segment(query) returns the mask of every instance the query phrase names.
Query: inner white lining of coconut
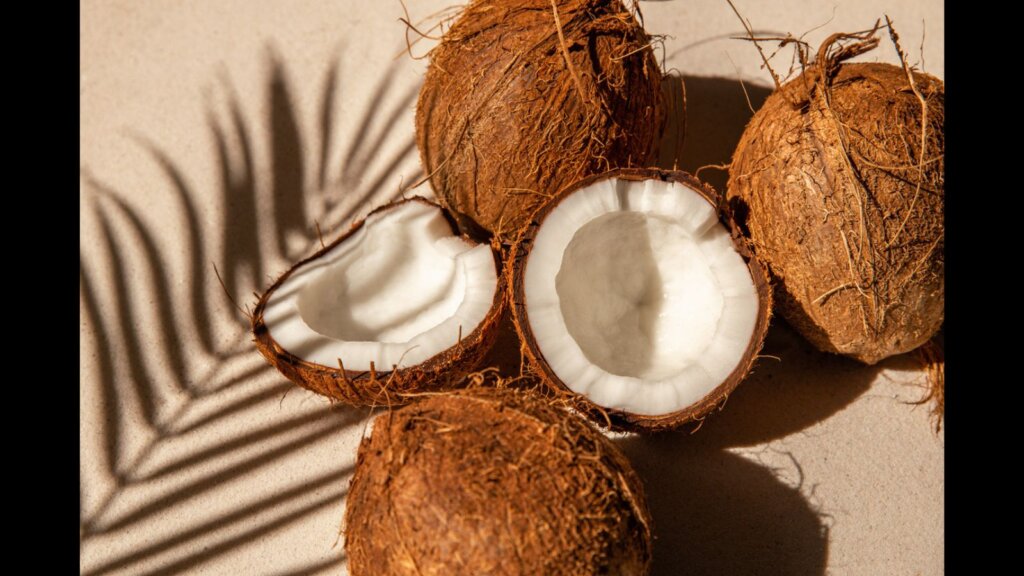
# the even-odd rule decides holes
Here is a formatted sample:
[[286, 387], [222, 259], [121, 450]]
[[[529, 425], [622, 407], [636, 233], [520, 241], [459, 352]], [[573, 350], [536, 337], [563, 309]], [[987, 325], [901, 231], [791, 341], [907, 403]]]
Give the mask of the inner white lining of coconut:
[[340, 358], [347, 370], [369, 370], [371, 361], [379, 372], [417, 365], [457, 344], [460, 336], [467, 337], [483, 320], [491, 308], [497, 287], [497, 272], [489, 246], [476, 245], [453, 234], [440, 209], [415, 200], [369, 216], [359, 230], [328, 253], [296, 269], [270, 296], [263, 317], [272, 338], [285, 350], [309, 362], [338, 368]]
[[636, 182], [609, 178], [574, 192], [549, 213], [535, 237], [525, 270], [524, 287], [530, 329], [544, 358], [561, 382], [599, 405], [648, 416], [667, 414], [692, 406], [725, 381], [739, 363], [749, 345], [757, 322], [759, 301], [748, 266], [736, 250], [725, 227], [719, 221], [714, 207], [695, 191], [680, 183], [652, 180]]

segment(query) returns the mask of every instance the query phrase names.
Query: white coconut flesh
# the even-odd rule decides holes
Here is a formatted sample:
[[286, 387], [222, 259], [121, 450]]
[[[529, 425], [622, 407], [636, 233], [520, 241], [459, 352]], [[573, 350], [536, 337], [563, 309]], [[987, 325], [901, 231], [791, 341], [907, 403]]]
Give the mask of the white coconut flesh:
[[497, 271], [489, 246], [474, 244], [454, 235], [439, 208], [415, 200], [370, 215], [360, 229], [322, 256], [298, 268], [270, 295], [263, 317], [271, 337], [281, 348], [306, 361], [336, 368], [341, 360], [346, 370], [368, 371], [372, 364], [379, 371], [415, 366], [458, 344], [460, 337], [465, 338], [484, 320], [492, 306], [497, 288]]
[[578, 190], [560, 202], [544, 219], [535, 237], [525, 269], [524, 291], [528, 322], [537, 347], [559, 381], [601, 406], [647, 416], [665, 415], [694, 405], [727, 380], [748, 349], [757, 323], [760, 302], [751, 274], [711, 204], [696, 191], [683, 184], [657, 180], [635, 181], [607, 179]]

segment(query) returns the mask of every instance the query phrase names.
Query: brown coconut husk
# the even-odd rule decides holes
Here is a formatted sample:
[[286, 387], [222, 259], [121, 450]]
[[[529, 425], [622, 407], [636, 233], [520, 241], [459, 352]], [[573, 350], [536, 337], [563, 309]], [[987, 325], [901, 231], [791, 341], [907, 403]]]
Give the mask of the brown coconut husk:
[[[729, 396], [752, 369], [764, 342], [772, 311], [772, 293], [767, 270], [757, 259], [733, 220], [733, 216], [716, 191], [686, 172], [654, 169], [618, 169], [583, 179], [569, 187], [535, 213], [515, 243], [505, 269], [506, 281], [510, 288], [510, 307], [515, 325], [522, 341], [522, 352], [530, 371], [553, 393], [582, 413], [586, 414], [597, 425], [618, 431], [651, 432], [675, 429], [691, 423], [701, 424], [704, 418], [726, 402]], [[750, 342], [741, 360], [725, 381], [697, 403], [679, 411], [659, 416], [647, 416], [599, 406], [583, 395], [573, 391], [561, 381], [550, 367], [541, 352], [530, 327], [528, 310], [525, 303], [525, 272], [534, 239], [548, 214], [574, 191], [609, 178], [638, 181], [653, 179], [678, 182], [696, 191], [718, 209], [721, 223], [731, 232], [734, 245], [747, 264], [760, 301], [757, 322]]]
[[[307, 389], [337, 401], [356, 406], [388, 406], [405, 404], [413, 396], [422, 392], [447, 390], [463, 385], [466, 375], [478, 370], [494, 343], [498, 334], [498, 325], [505, 309], [505, 282], [500, 272], [491, 310], [480, 324], [471, 332], [462, 335], [457, 344], [420, 364], [403, 368], [371, 366], [369, 371], [346, 370], [343, 359], [339, 358], [337, 366], [327, 366], [306, 361], [283, 348], [275, 341], [271, 330], [264, 321], [264, 310], [269, 299], [279, 286], [298, 268], [321, 257], [350, 237], [364, 225], [365, 219], [354, 224], [350, 230], [311, 256], [296, 264], [286, 272], [260, 297], [252, 315], [252, 330], [256, 348], [265, 359], [291, 381]], [[419, 202], [438, 207], [435, 203], [420, 197], [412, 197], [376, 208], [370, 215], [390, 210], [407, 202]], [[499, 253], [492, 250], [499, 273], [502, 265]], [[448, 217], [453, 233], [457, 233], [457, 226]]]
[[903, 66], [875, 63], [849, 63], [845, 61], [877, 47], [877, 28], [866, 33], [834, 35], [824, 42], [803, 73], [774, 92], [748, 124], [732, 159], [727, 198], [754, 244], [755, 251], [769, 267], [778, 286], [777, 298], [779, 313], [819, 350], [847, 355], [868, 364], [917, 348], [937, 331], [943, 320], [944, 288], [944, 85], [939, 79]]
[[514, 575], [647, 574], [652, 553], [651, 522], [640, 480], [618, 448], [585, 421], [530, 390], [479, 388], [428, 396], [413, 404], [376, 417], [371, 436], [362, 440], [348, 494], [344, 533], [349, 572], [353, 575]]
[[416, 112], [417, 144], [436, 196], [454, 215], [463, 230], [480, 239], [492, 234], [512, 238], [531, 213], [555, 192], [580, 178], [616, 167], [648, 165], [653, 159], [665, 122], [661, 85], [662, 76], [651, 47], [651, 38], [620, 0], [473, 0], [433, 50]]

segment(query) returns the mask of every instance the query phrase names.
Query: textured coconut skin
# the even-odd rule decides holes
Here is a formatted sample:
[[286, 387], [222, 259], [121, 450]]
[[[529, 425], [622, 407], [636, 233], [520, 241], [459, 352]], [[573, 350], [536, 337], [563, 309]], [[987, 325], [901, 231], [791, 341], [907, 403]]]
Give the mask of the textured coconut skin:
[[[256, 347], [262, 356], [292, 382], [312, 391], [338, 401], [355, 406], [388, 406], [405, 404], [411, 395], [446, 390], [462, 385], [466, 375], [480, 368], [480, 364], [495, 342], [498, 324], [505, 309], [505, 281], [500, 273], [492, 307], [482, 322], [470, 334], [464, 334], [460, 343], [418, 365], [399, 369], [384, 367], [370, 371], [341, 370], [344, 358], [338, 366], [326, 366], [306, 361], [284, 349], [274, 340], [272, 332], [264, 320], [264, 310], [269, 299], [278, 287], [297, 269], [307, 263], [319, 258], [336, 246], [344, 242], [364, 225], [364, 220], [354, 224], [349, 231], [310, 257], [299, 262], [281, 276], [259, 299], [252, 316], [252, 330]], [[435, 203], [420, 197], [413, 197], [377, 208], [371, 214], [390, 210], [406, 202], [421, 202], [437, 208]], [[499, 254], [492, 250], [499, 272], [501, 264]], [[457, 231], [454, 223], [449, 221], [453, 231]]]
[[490, 233], [511, 239], [538, 206], [553, 193], [583, 177], [617, 167], [648, 165], [661, 136], [665, 120], [660, 73], [648, 35], [620, 0], [556, 0], [557, 13], [575, 76], [566, 64], [551, 0], [475, 0], [468, 5], [430, 54], [430, 64], [418, 101], [416, 117], [417, 142], [423, 164], [439, 200], [453, 213], [463, 231], [482, 239]]
[[371, 436], [362, 440], [348, 494], [344, 533], [349, 572], [354, 576], [433, 575], [647, 575], [652, 551], [650, 519], [641, 482], [619, 449], [582, 419], [533, 391], [478, 388], [426, 398], [376, 418]]
[[[728, 208], [715, 190], [686, 172], [654, 169], [619, 169], [589, 177], [568, 187], [538, 211], [523, 230], [513, 246], [505, 268], [514, 323], [523, 343], [523, 356], [527, 359], [529, 368], [551, 392], [559, 396], [598, 425], [612, 430], [645, 433], [675, 429], [687, 424], [701, 421], [718, 407], [724, 404], [732, 392], [752, 369], [767, 333], [772, 311], [772, 293], [767, 270], [752, 253], [748, 242], [739, 231]], [[525, 303], [525, 274], [533, 241], [548, 214], [564, 199], [579, 189], [609, 178], [638, 181], [653, 179], [678, 182], [698, 192], [718, 210], [721, 223], [730, 231], [734, 246], [746, 263], [759, 298], [758, 314], [752, 339], [740, 361], [728, 378], [697, 403], [682, 410], [659, 416], [647, 416], [599, 406], [583, 395], [573, 391], [558, 378], [545, 359], [530, 328], [529, 311]]]
[[766, 262], [777, 282], [778, 311], [819, 350], [843, 354], [869, 364], [919, 347], [937, 331], [943, 320], [944, 290], [944, 88], [941, 80], [916, 72], [913, 79], [928, 105], [925, 162], [920, 175], [922, 110], [903, 69], [889, 64], [829, 64], [816, 65], [772, 94], [748, 124], [732, 160], [727, 197], [748, 230], [758, 256]]

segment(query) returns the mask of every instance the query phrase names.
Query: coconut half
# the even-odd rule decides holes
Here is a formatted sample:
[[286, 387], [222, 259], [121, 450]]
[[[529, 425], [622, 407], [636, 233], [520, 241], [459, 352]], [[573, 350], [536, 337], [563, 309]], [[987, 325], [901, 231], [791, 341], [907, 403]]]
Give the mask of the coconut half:
[[286, 272], [260, 299], [253, 314], [253, 331], [257, 348], [266, 359], [292, 381], [318, 393], [356, 405], [400, 404], [405, 394], [446, 389], [461, 381], [466, 374], [473, 371], [494, 342], [497, 322], [501, 315], [503, 284], [497, 273], [499, 259], [489, 246], [460, 237], [440, 206], [418, 197], [379, 207], [342, 237]]
[[538, 211], [512, 250], [511, 269], [515, 323], [525, 344], [524, 351], [532, 367], [549, 386], [572, 395], [578, 408], [616, 429], [651, 430], [671, 428], [702, 418], [727, 397], [749, 371], [767, 330], [770, 313], [770, 293], [766, 273], [720, 208], [715, 191], [686, 173], [633, 169], [613, 171], [584, 180], [561, 194]]

